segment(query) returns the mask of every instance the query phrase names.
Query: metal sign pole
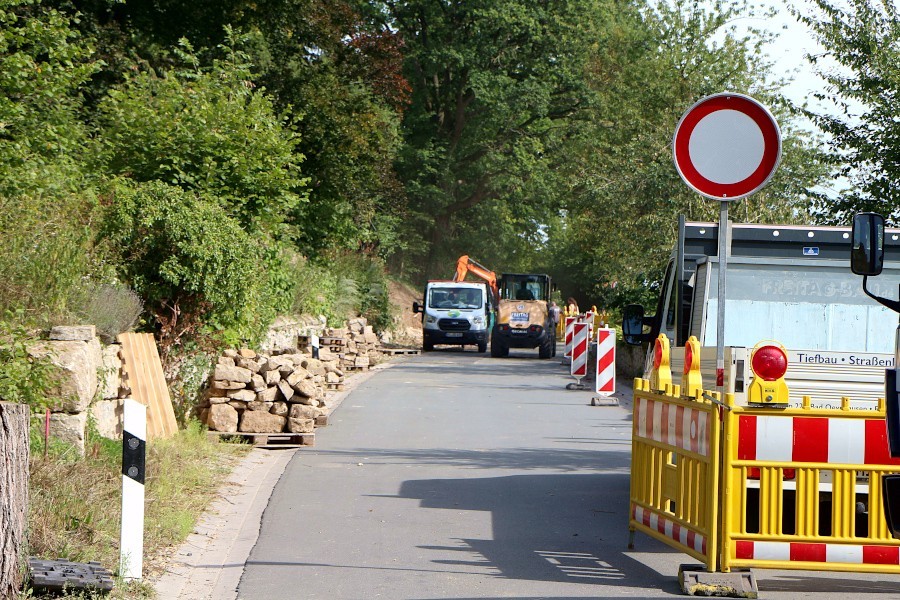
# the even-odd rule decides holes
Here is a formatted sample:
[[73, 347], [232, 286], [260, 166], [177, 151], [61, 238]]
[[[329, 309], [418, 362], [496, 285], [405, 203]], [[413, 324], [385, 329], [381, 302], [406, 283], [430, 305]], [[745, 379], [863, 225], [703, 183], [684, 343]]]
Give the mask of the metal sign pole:
[[720, 206], [720, 215], [718, 231], [718, 262], [717, 323], [716, 374], [716, 381], [717, 391], [720, 395], [720, 401], [724, 401], [724, 346], [725, 312], [727, 256], [727, 243], [728, 211], [729, 201], [721, 201]]

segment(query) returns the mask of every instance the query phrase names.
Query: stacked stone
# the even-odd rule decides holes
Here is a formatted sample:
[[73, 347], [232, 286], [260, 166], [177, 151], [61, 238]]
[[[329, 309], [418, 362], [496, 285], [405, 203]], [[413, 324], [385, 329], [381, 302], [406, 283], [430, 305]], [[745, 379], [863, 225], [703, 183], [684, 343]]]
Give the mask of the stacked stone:
[[201, 406], [201, 419], [214, 431], [234, 433], [310, 433], [314, 431], [316, 417], [326, 414], [326, 386], [343, 382], [344, 373], [339, 367], [337, 357], [323, 356], [316, 360], [303, 353], [272, 355], [258, 354], [248, 348], [239, 351], [229, 350], [219, 360], [212, 375], [206, 398]]
[[342, 368], [346, 370], [366, 370], [370, 365], [374, 365], [382, 355], [379, 349], [379, 340], [372, 327], [368, 325], [364, 317], [349, 320], [347, 328], [329, 330], [327, 336], [334, 338], [344, 338], [342, 350], [339, 354]]

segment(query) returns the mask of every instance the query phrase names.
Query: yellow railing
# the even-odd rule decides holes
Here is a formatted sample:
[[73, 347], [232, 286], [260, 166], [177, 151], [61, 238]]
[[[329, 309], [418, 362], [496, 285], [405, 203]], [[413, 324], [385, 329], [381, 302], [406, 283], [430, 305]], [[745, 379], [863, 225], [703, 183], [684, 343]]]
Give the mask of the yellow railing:
[[668, 385], [664, 391], [651, 391], [649, 380], [636, 379], [635, 384], [632, 459], [630, 530], [644, 532], [700, 560], [712, 571], [716, 567], [717, 545], [716, 529], [718, 505], [718, 463], [715, 459], [719, 454], [719, 415], [716, 406], [705, 400], [679, 397], [679, 387]]

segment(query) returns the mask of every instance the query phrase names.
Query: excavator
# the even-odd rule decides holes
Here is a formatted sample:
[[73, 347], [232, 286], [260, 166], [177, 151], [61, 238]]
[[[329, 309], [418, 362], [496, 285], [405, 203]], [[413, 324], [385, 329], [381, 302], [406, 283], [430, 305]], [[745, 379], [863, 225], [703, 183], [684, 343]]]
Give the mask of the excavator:
[[502, 273], [499, 277], [494, 272], [473, 260], [466, 254], [458, 259], [454, 281], [462, 282], [469, 273], [483, 280], [490, 287], [497, 313], [491, 332], [490, 344], [492, 357], [508, 357], [510, 348], [539, 348], [539, 358], [550, 358], [556, 355], [556, 333], [548, 307], [551, 290], [550, 276], [543, 274]]

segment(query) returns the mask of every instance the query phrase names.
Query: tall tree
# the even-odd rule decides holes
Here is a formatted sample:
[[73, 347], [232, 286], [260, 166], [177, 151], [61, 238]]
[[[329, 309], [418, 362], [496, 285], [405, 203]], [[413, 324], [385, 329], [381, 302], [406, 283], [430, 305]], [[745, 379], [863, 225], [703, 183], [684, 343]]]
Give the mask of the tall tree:
[[[826, 50], [822, 56], [810, 56], [809, 60], [829, 84], [828, 91], [817, 94], [818, 99], [831, 103], [830, 112], [809, 113], [818, 126], [828, 134], [838, 167], [838, 173], [849, 181], [850, 187], [837, 198], [819, 202], [818, 207], [824, 218], [832, 222], [847, 224], [852, 213], [866, 210], [883, 212], [896, 223], [900, 218], [900, 110], [896, 101], [900, 92], [900, 14], [895, 3], [887, 0], [847, 0], [837, 3], [827, 0], [812, 0], [817, 11], [813, 13], [796, 13], [802, 22], [808, 25]], [[827, 67], [828, 59], [835, 61], [839, 68]]]
[[[424, 272], [437, 275], [446, 271], [438, 263], [464, 249], [453, 243], [461, 230], [490, 229], [490, 235], [532, 236], [543, 221], [542, 214], [559, 201], [554, 172], [565, 136], [591, 99], [583, 74], [602, 21], [601, 2], [584, 0], [563, 3], [546, 0], [389, 0], [372, 3], [381, 6], [389, 27], [398, 29], [405, 46], [406, 74], [412, 86], [412, 101], [403, 121], [404, 144], [398, 167], [414, 211], [407, 232], [411, 244], [425, 255]], [[504, 217], [512, 227], [491, 220]]]
[[784, 144], [783, 161], [775, 177], [766, 189], [733, 205], [732, 219], [744, 221], [788, 222], [804, 218], [813, 188], [826, 172], [814, 145], [792, 123], [790, 106], [778, 93], [779, 82], [769, 80], [768, 66], [760, 58], [766, 38], [757, 33], [739, 34], [728, 25], [747, 10], [743, 3], [719, 2], [710, 9], [679, 0], [618, 13], [615, 42], [608, 45], [613, 51], [595, 54], [588, 76], [599, 97], [590, 127], [584, 127], [570, 155], [572, 189], [563, 226], [551, 232], [554, 262], [561, 266], [560, 282], [590, 299], [616, 304], [630, 300], [647, 300], [654, 295], [653, 283], [661, 278], [675, 235], [678, 214], [694, 219], [716, 220], [719, 205], [703, 199], [683, 184], [672, 163], [671, 141], [678, 119], [697, 99], [716, 92], [729, 91], [749, 93], [771, 106], [782, 127]]

